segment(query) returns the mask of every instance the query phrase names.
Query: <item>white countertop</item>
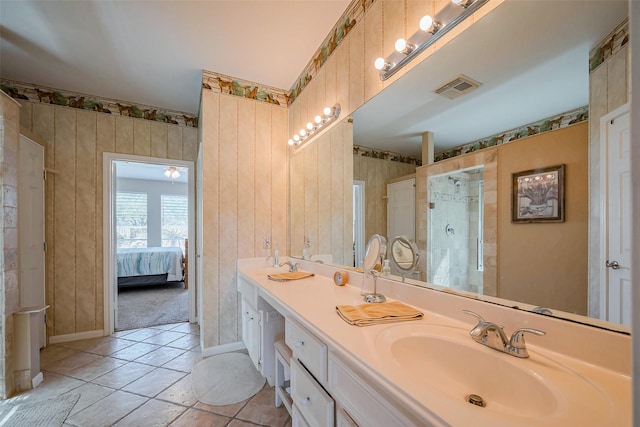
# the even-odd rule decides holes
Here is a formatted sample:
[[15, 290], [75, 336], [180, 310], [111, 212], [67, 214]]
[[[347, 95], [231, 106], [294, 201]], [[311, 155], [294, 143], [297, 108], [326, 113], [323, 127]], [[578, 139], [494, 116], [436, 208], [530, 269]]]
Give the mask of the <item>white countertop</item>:
[[[530, 357], [526, 360], [500, 353], [476, 343], [480, 351], [486, 351], [493, 357], [501, 357], [500, 363], [514, 364], [538, 372], [548, 372], [555, 375], [551, 365], [558, 364], [582, 378], [593, 386], [592, 391], [599, 401], [598, 405], [589, 402], [589, 393], [578, 390], [559, 400], [552, 416], [523, 417], [464, 404], [441, 393], [435, 393], [398, 366], [379, 345], [384, 331], [401, 323], [363, 327], [352, 326], [341, 319], [335, 312], [336, 305], [357, 305], [363, 303], [360, 293], [361, 274], [349, 271], [350, 285], [340, 287], [333, 284], [331, 267], [308, 262], [301, 262], [301, 270], [315, 272], [315, 277], [289, 282], [276, 282], [267, 279], [267, 274], [276, 271], [286, 271], [286, 267], [275, 269], [271, 267], [257, 267], [255, 262], [239, 262], [239, 274], [257, 285], [261, 297], [286, 317], [292, 317], [327, 344], [330, 351], [357, 368], [391, 399], [394, 405], [400, 407], [413, 419], [434, 420], [434, 413], [442, 420], [441, 425], [463, 426], [472, 425], [511, 426], [568, 425], [631, 425], [631, 380], [627, 375], [528, 343]], [[461, 321], [459, 313], [445, 317], [447, 306], [439, 313], [424, 308], [426, 299], [438, 299], [441, 307], [443, 298], [457, 298], [446, 294], [425, 289], [393, 290], [380, 283], [381, 290], [388, 295], [417, 294], [410, 301], [405, 298], [403, 302], [413, 304], [425, 313], [423, 320], [402, 323], [415, 325], [416, 330], [423, 325], [439, 325], [450, 327], [453, 334], [465, 335], [474, 326], [474, 320]], [[433, 367], [423, 366], [418, 362], [415, 367], [422, 374]], [[476, 310], [473, 301], [469, 300], [470, 310]], [[499, 380], [501, 373], [499, 369], [494, 373]], [[571, 411], [570, 424], [566, 418]], [[577, 404], [580, 408], [574, 411]]]

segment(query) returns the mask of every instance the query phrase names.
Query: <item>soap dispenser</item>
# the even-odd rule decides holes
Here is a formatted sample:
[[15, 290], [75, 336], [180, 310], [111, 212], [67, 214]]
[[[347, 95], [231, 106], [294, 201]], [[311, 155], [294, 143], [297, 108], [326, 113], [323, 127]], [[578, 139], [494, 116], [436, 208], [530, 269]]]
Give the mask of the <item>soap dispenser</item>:
[[278, 267], [279, 265], [279, 255], [277, 245], [275, 245], [274, 256], [273, 255], [274, 261], [274, 267]]

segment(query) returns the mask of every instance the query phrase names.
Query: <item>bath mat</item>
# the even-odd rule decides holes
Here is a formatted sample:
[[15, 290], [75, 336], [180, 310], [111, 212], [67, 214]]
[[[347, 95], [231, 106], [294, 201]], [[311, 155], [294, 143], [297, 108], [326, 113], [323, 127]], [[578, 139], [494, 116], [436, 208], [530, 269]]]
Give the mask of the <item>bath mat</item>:
[[226, 353], [210, 357], [198, 363], [192, 370], [192, 388], [195, 396], [201, 403], [217, 406], [228, 405], [244, 401], [256, 394], [264, 385], [265, 379], [256, 369], [248, 355], [241, 353]]
[[73, 407], [77, 402], [81, 395], [80, 394], [66, 394], [53, 398], [44, 400], [25, 403], [4, 403], [0, 404], [0, 427], [58, 427], [62, 425]]

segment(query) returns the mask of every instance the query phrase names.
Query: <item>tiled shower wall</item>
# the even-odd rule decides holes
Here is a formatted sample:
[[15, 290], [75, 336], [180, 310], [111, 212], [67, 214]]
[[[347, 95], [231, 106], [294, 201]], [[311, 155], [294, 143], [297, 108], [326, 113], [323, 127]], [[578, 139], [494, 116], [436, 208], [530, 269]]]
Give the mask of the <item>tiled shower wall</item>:
[[18, 284], [19, 276], [18, 251], [17, 170], [20, 106], [0, 90], [0, 162], [2, 169], [0, 176], [0, 221], [2, 228], [0, 235], [0, 308], [2, 319], [0, 332], [3, 336], [0, 340], [0, 379], [2, 386], [0, 390], [0, 399], [5, 399], [13, 393], [15, 386], [13, 371], [14, 338], [13, 313], [19, 309], [19, 293]]
[[46, 259], [47, 304], [52, 305], [48, 312], [47, 336], [57, 336], [104, 329], [103, 297], [103, 152], [130, 154], [170, 159], [195, 161], [197, 153], [197, 129], [170, 124], [26, 101], [22, 101], [20, 125], [38, 136], [46, 147], [46, 167], [51, 170], [46, 183], [46, 228], [48, 247]]

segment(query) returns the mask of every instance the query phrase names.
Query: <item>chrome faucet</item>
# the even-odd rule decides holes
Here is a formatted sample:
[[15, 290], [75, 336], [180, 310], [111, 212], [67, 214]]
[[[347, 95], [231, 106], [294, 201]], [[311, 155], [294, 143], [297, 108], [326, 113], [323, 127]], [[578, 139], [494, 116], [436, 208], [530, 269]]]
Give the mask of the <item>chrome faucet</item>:
[[525, 358], [529, 357], [524, 338], [524, 333], [532, 333], [536, 335], [545, 335], [545, 332], [536, 329], [528, 328], [522, 328], [518, 329], [512, 334], [510, 339], [508, 339], [502, 327], [492, 322], [487, 322], [478, 314], [469, 310], [463, 310], [464, 313], [475, 316], [479, 322], [469, 333], [473, 340], [481, 344], [516, 357]]
[[279, 264], [279, 267], [281, 267], [285, 265], [288, 265], [289, 267], [289, 272], [296, 272], [298, 271], [297, 266], [298, 265], [297, 263], [295, 264], [290, 261], [286, 261], [284, 262]]

